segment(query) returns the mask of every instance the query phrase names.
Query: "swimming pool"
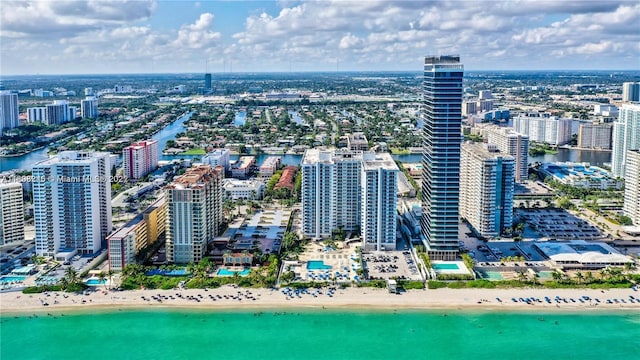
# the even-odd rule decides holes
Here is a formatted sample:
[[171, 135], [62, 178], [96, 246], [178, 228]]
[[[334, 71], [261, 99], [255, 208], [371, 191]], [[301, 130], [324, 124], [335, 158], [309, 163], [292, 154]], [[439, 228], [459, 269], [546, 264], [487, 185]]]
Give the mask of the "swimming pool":
[[246, 268], [241, 271], [232, 271], [226, 268], [221, 268], [215, 273], [219, 276], [232, 276], [237, 273], [241, 276], [246, 276], [250, 273], [250, 269]]
[[96, 286], [105, 284], [107, 280], [105, 279], [101, 280], [96, 278], [91, 278], [87, 280], [86, 279], [85, 284], [91, 286]]
[[482, 278], [490, 280], [504, 280], [504, 278], [500, 272], [490, 271], [486, 271], [482, 273]]
[[552, 271], [538, 271], [537, 273], [540, 279], [550, 279], [554, 276], [552, 276]]
[[0, 277], [0, 283], [23, 282], [26, 278], [26, 276], [20, 276], [6, 275], [8, 276], [4, 276]]
[[57, 277], [53, 276], [42, 276], [38, 278], [37, 278], [35, 282], [39, 285], [42, 284], [52, 285], [57, 283], [59, 281]]
[[329, 270], [333, 267], [329, 265], [325, 265], [323, 261], [321, 260], [309, 260], [307, 264], [307, 270]]
[[454, 263], [435, 263], [437, 264], [432, 264], [432, 268], [435, 270], [458, 270], [460, 269], [458, 265]]

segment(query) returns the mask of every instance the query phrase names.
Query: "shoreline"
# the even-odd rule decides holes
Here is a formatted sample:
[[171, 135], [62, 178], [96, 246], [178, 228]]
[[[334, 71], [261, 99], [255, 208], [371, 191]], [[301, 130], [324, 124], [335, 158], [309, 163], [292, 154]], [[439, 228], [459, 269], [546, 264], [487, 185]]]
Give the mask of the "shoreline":
[[[612, 312], [616, 313], [640, 310], [640, 302], [629, 303], [630, 296], [640, 297], [637, 291], [629, 289], [596, 290], [588, 289], [457, 289], [411, 290], [398, 295], [389, 293], [384, 289], [360, 288], [336, 289], [330, 297], [324, 288], [320, 294], [313, 288], [307, 293], [294, 296], [285, 295], [282, 290], [243, 288], [225, 286], [215, 289], [106, 291], [99, 289], [87, 295], [60, 293], [25, 294], [16, 292], [0, 293], [0, 316], [10, 316], [28, 313], [81, 313], [110, 312], [138, 310], [238, 311], [267, 310], [288, 311], [292, 310], [369, 311], [452, 311], [513, 313], [534, 312], [557, 313], [582, 313], [586, 314]], [[552, 299], [558, 296], [566, 299], [568, 303], [544, 302], [545, 295]], [[538, 298], [542, 302], [513, 302], [510, 298]], [[607, 304], [606, 299], [625, 299], [625, 303], [620, 302]], [[577, 301], [587, 295], [591, 300]]]

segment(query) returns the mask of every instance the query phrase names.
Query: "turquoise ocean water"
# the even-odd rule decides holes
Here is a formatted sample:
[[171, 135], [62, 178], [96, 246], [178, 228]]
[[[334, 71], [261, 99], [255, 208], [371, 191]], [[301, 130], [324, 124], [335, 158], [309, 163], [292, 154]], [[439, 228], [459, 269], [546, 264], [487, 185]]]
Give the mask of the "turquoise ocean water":
[[141, 310], [104, 311], [97, 313], [59, 313], [0, 317], [0, 359], [173, 359], [486, 359], [634, 359], [640, 352], [640, 312], [606, 313], [514, 313], [442, 311], [403, 311], [275, 310], [229, 311], [154, 309]]

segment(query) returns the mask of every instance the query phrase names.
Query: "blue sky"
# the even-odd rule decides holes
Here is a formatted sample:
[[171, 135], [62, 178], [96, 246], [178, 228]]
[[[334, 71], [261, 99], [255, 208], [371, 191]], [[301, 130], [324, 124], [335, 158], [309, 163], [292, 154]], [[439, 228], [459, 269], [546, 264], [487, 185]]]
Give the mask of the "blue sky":
[[453, 53], [460, 54], [466, 68], [471, 70], [558, 69], [640, 69], [640, 1], [570, 1], [518, 0], [499, 1], [443, 0], [424, 1], [340, 0], [223, 1], [95, 0], [18, 1], [4, 0], [0, 4], [0, 74], [23, 74], [203, 72], [207, 64], [210, 72], [302, 71], [421, 70], [423, 55]]

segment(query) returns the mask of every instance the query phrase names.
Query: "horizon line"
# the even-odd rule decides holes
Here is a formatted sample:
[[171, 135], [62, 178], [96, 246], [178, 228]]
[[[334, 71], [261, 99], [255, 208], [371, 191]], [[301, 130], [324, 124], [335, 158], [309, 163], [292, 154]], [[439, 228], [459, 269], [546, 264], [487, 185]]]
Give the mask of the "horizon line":
[[[110, 73], [47, 73], [25, 74], [12, 74], [8, 75], [0, 73], [0, 79], [15, 76], [69, 76], [122, 75], [194, 75], [215, 74], [220, 75], [243, 74], [308, 74], [312, 73], [333, 74], [362, 73], [421, 73], [424, 71], [418, 70], [320, 70], [297, 71], [277, 70], [272, 71], [249, 71], [227, 72], [132, 72]], [[531, 72], [577, 72], [581, 71], [604, 72], [640, 72], [640, 69], [506, 69], [476, 69], [472, 70], [465, 70], [465, 72], [516, 72], [520, 71]]]

